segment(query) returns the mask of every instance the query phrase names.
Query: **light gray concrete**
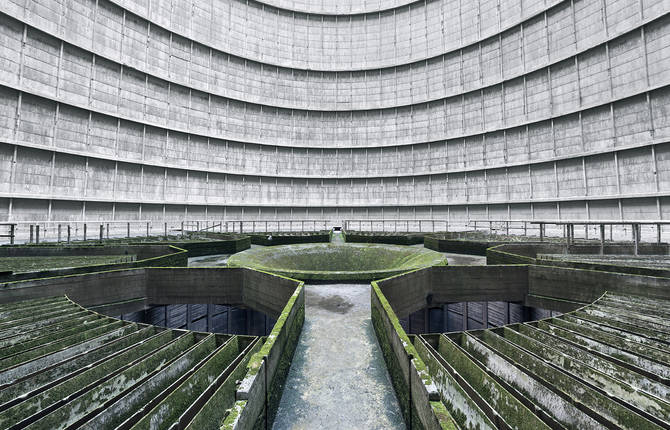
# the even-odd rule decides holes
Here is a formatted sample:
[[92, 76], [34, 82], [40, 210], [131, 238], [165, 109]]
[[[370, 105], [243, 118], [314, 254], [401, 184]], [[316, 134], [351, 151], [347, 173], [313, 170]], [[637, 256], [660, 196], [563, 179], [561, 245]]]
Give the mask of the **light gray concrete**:
[[370, 317], [370, 286], [365, 284], [330, 284], [326, 285], [309, 285], [305, 287], [306, 298], [305, 321], [299, 343], [296, 350], [273, 429], [403, 429], [405, 426], [380, 348], [377, 342]]
[[[494, 0], [415, 2], [396, 8], [410, 0], [346, 1], [267, 0], [286, 8], [338, 15], [297, 13], [237, 0], [183, 1], [164, 9], [131, 0], [0, 1], [0, 168], [0, 221], [50, 221], [222, 219], [325, 219], [364, 218], [446, 220], [456, 223], [487, 219], [662, 219], [670, 214], [670, 134], [665, 107], [670, 103], [670, 57], [666, 54], [670, 20], [668, 1], [647, 0], [633, 10], [587, 0], [518, 2], [501, 7]], [[376, 8], [394, 7], [380, 14]]]
[[466, 265], [471, 266], [475, 265], [477, 266], [482, 265], [486, 265], [486, 256], [479, 256], [463, 254], [447, 253], [443, 253], [447, 258], [449, 265]]
[[227, 261], [231, 254], [219, 254], [217, 255], [212, 255], [197, 257], [193, 257], [188, 259], [188, 267], [227, 267]]

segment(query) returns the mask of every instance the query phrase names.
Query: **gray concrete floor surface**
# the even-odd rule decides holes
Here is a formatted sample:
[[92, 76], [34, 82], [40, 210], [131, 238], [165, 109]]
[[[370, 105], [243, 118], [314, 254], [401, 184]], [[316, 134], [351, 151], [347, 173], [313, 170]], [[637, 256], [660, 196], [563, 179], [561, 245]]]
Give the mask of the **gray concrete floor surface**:
[[486, 257], [482, 256], [462, 254], [448, 253], [443, 253], [447, 258], [449, 265], [466, 265], [470, 266], [475, 265], [486, 265]]
[[366, 284], [305, 285], [306, 301], [305, 322], [293, 360], [273, 428], [298, 430], [307, 429], [404, 429], [405, 425], [370, 318], [370, 285]]

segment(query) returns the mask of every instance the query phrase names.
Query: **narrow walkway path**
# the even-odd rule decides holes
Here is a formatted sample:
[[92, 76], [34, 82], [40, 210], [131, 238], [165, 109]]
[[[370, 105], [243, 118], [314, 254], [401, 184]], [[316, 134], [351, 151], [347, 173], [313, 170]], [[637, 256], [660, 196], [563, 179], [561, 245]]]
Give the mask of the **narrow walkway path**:
[[273, 429], [405, 429], [400, 410], [370, 318], [370, 286], [366, 284], [305, 285], [306, 301], [305, 322], [293, 360]]

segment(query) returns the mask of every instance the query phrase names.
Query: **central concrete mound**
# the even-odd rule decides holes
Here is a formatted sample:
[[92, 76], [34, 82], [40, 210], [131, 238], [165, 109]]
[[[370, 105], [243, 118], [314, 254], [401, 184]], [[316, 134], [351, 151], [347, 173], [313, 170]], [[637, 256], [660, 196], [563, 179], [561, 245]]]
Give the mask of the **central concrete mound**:
[[320, 243], [277, 246], [250, 249], [232, 256], [228, 261], [229, 267], [248, 267], [302, 280], [319, 281], [368, 281], [380, 279], [425, 267], [448, 264], [445, 256], [437, 252], [422, 248], [392, 245], [374, 244], [331, 244]]

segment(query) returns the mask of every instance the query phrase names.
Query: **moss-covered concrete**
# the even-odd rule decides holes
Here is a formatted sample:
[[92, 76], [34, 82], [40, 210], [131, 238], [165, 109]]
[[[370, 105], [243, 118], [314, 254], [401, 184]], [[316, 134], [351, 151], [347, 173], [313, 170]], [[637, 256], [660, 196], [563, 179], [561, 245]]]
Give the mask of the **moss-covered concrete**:
[[384, 278], [424, 267], [447, 264], [446, 258], [439, 253], [420, 248], [391, 245], [371, 244], [303, 244], [251, 249], [232, 256], [228, 261], [229, 267], [249, 267], [297, 279], [327, 281], [333, 280], [346, 281], [366, 281]]
[[331, 232], [328, 230], [321, 230], [323, 231], [305, 232], [262, 232], [250, 233], [251, 243], [255, 245], [270, 246], [309, 243], [323, 243], [330, 242], [331, 238]]
[[403, 233], [381, 232], [359, 231], [343, 231], [342, 234], [346, 242], [355, 243], [377, 243], [401, 245], [414, 245], [424, 243], [424, 235], [426, 234], [413, 232]]
[[[372, 282], [371, 297], [371, 316], [374, 329], [381, 349], [406, 422], [412, 422], [412, 428], [429, 429], [455, 427], [455, 421], [446, 409], [438, 407], [432, 403], [439, 401], [439, 395], [426, 366], [412, 342], [401, 326], [397, 317], [376, 282]], [[410, 404], [410, 385], [412, 392], [412, 404]], [[409, 378], [411, 372], [411, 385]]]
[[0, 272], [11, 271], [15, 273], [40, 271], [41, 270], [64, 268], [84, 266], [121, 263], [135, 260], [136, 255], [113, 255], [91, 256], [80, 255], [82, 256], [65, 256], [61, 257], [57, 256], [21, 257], [0, 257]]
[[10, 246], [0, 247], [0, 264], [5, 261], [9, 270], [0, 273], [0, 282], [12, 282], [33, 279], [49, 278], [87, 273], [146, 267], [186, 267], [188, 263], [187, 251], [172, 245], [103, 245], [99, 244], [81, 245], [52, 245]]
[[[279, 404], [293, 355], [295, 351], [305, 318], [305, 300], [303, 283], [299, 283], [297, 287], [285, 305], [271, 332], [258, 352], [252, 355], [246, 367], [246, 373], [238, 387], [236, 395], [237, 400], [244, 400], [245, 404], [236, 404], [232, 411], [235, 417], [228, 416], [224, 422], [224, 427], [234, 425], [241, 429], [262, 428], [265, 424], [265, 410], [267, 406], [267, 415], [270, 426], [273, 421]], [[266, 376], [268, 383], [267, 391], [265, 385]]]

